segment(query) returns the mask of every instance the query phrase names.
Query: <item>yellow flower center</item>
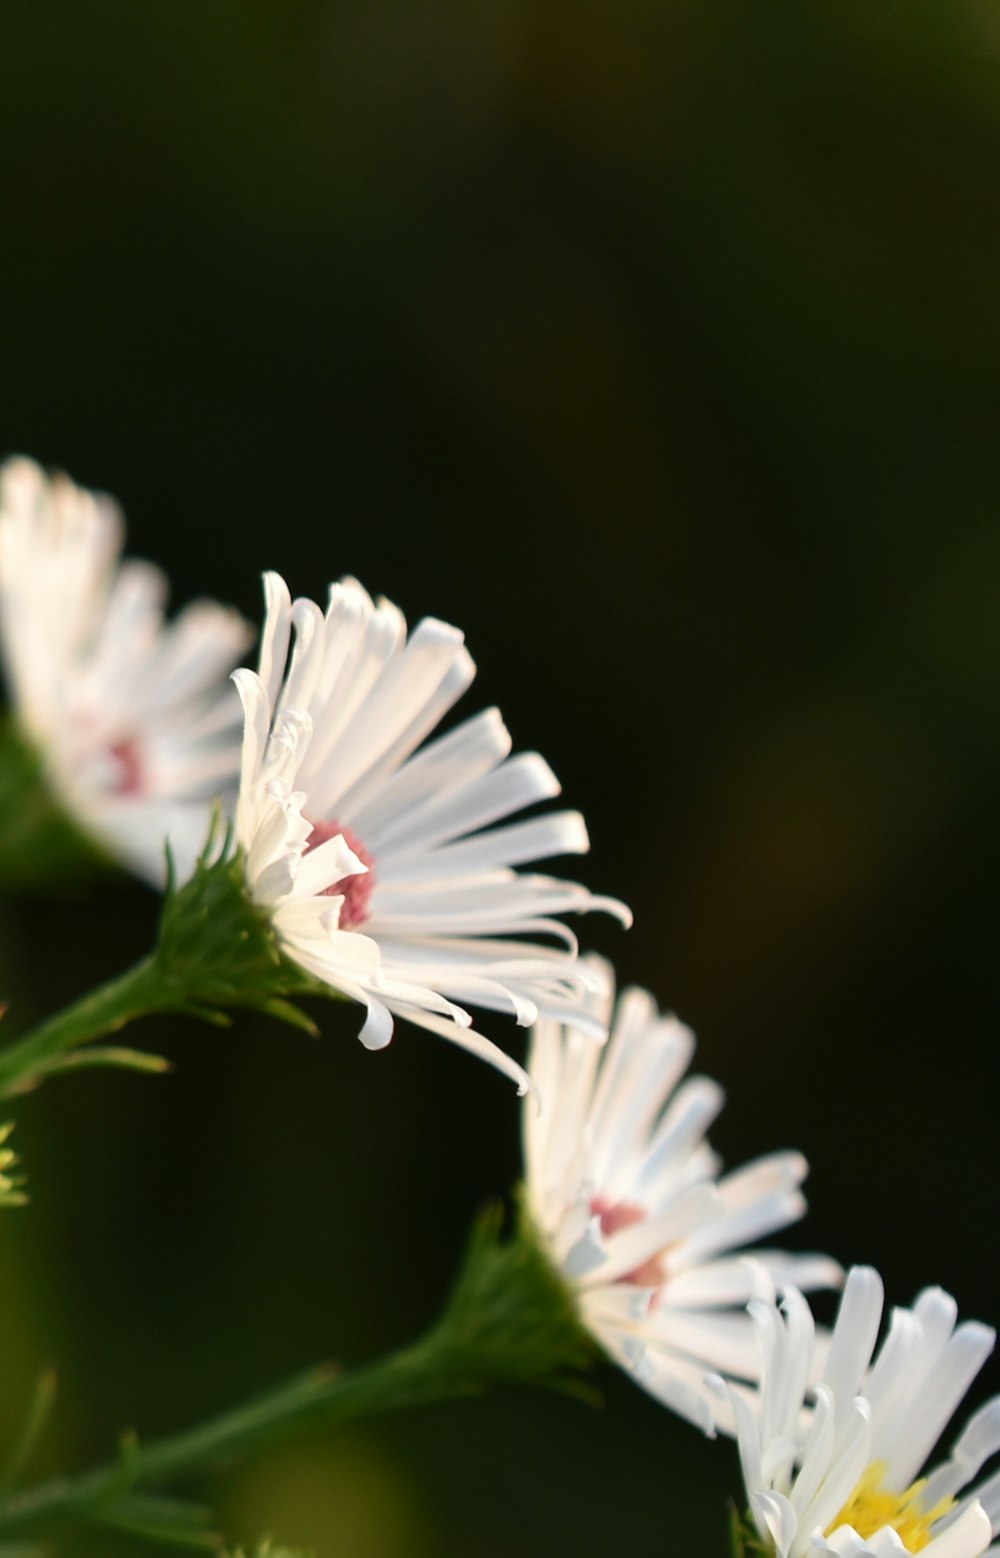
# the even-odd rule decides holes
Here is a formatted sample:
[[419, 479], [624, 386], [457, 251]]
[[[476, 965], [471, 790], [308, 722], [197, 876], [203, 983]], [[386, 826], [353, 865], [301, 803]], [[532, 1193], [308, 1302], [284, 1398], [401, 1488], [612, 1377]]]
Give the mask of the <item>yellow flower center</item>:
[[887, 1526], [895, 1530], [909, 1553], [917, 1553], [929, 1544], [932, 1536], [932, 1526], [953, 1507], [954, 1501], [948, 1497], [929, 1510], [923, 1507], [922, 1495], [927, 1479], [920, 1479], [902, 1492], [890, 1491], [884, 1487], [886, 1467], [884, 1462], [873, 1462], [866, 1470], [853, 1493], [827, 1531], [827, 1536], [843, 1525], [850, 1525], [863, 1539], [872, 1536]]

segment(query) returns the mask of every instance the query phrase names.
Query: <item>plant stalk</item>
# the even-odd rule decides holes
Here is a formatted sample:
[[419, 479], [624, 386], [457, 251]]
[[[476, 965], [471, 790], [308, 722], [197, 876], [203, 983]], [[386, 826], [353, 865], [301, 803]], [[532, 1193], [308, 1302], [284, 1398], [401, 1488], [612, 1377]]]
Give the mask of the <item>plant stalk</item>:
[[315, 1369], [199, 1426], [143, 1446], [129, 1435], [123, 1439], [120, 1459], [75, 1477], [55, 1477], [0, 1499], [0, 1537], [50, 1527], [67, 1518], [97, 1515], [134, 1489], [154, 1486], [276, 1442], [292, 1430], [313, 1423], [338, 1424], [354, 1418], [480, 1393], [488, 1383], [466, 1367], [441, 1331], [432, 1331], [427, 1337], [377, 1363], [344, 1375], [328, 1367]]
[[165, 984], [154, 954], [44, 1022], [31, 1033], [0, 1050], [0, 1098], [33, 1086], [39, 1072], [43, 1072], [56, 1058], [95, 1038], [116, 1032], [136, 1018], [150, 1013], [175, 1009], [178, 1003], [176, 994]]

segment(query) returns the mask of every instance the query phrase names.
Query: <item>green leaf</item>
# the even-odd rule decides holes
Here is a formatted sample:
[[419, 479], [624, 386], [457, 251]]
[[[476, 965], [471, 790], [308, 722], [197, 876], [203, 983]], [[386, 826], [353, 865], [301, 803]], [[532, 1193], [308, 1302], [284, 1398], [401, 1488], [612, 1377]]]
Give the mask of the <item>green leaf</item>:
[[57, 1377], [54, 1369], [48, 1366], [39, 1375], [30, 1398], [27, 1412], [14, 1445], [0, 1474], [0, 1490], [5, 1490], [14, 1486], [40, 1440], [49, 1421], [57, 1390]]
[[93, 1509], [88, 1513], [91, 1522], [162, 1545], [194, 1551], [217, 1552], [221, 1538], [218, 1532], [211, 1528], [212, 1514], [210, 1510], [185, 1500], [153, 1495], [131, 1494], [119, 1499], [109, 1506]]
[[172, 1070], [171, 1062], [164, 1057], [123, 1047], [96, 1047], [56, 1056], [36, 1066], [31, 1083], [58, 1073], [96, 1067], [114, 1067], [152, 1074], [162, 1074]]

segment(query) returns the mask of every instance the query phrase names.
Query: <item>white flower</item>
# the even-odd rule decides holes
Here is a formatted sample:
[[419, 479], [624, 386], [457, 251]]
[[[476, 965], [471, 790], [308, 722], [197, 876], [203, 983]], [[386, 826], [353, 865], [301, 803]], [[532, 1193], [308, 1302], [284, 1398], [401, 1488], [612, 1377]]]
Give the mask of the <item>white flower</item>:
[[[744, 1306], [771, 1279], [812, 1287], [837, 1284], [841, 1269], [825, 1257], [762, 1253], [752, 1262], [742, 1254], [744, 1245], [798, 1219], [806, 1208], [799, 1187], [808, 1167], [797, 1153], [777, 1153], [720, 1178], [718, 1160], [704, 1138], [724, 1099], [720, 1087], [705, 1076], [682, 1079], [694, 1050], [694, 1035], [676, 1017], [660, 1015], [650, 994], [634, 988], [621, 995], [608, 1042], [603, 1049], [577, 1027], [542, 1020], [533, 1032], [527, 1067], [547, 1106], [542, 1113], [524, 1112], [527, 1210], [560, 1272], [577, 1294], [581, 1318], [611, 1356], [631, 1370], [652, 1394], [711, 1434], [716, 1426], [733, 1431], [729, 1412], [718, 1413], [705, 1379], [710, 1370], [749, 1380], [758, 1376], [755, 1336]], [[614, 995], [611, 971], [596, 958], [587, 961], [604, 990], [599, 1017], [608, 1020]]]
[[[525, 1087], [522, 1069], [472, 1028], [465, 1003], [512, 1013], [524, 1025], [541, 1013], [583, 1015], [588, 977], [576, 961], [575, 939], [554, 915], [603, 908], [627, 916], [619, 905], [558, 878], [516, 873], [516, 865], [589, 847], [580, 815], [561, 811], [498, 827], [492, 825], [559, 791], [552, 771], [536, 753], [509, 757], [511, 740], [496, 710], [482, 712], [426, 745], [420, 745], [473, 679], [475, 667], [456, 628], [425, 618], [407, 640], [404, 616], [387, 601], [374, 602], [354, 580], [331, 586], [326, 614], [310, 599], [291, 602], [283, 580], [268, 573], [259, 671], [234, 674], [247, 713], [236, 829], [252, 898], [268, 911], [284, 952], [314, 977], [368, 1007], [361, 1040], [372, 1049], [390, 1040], [396, 1013], [489, 1059]], [[520, 938], [553, 937], [556, 947]]]
[[170, 839], [179, 878], [187, 875], [206, 838], [213, 796], [236, 783], [240, 706], [224, 678], [251, 638], [237, 613], [210, 602], [193, 602], [167, 627], [163, 621], [166, 579], [156, 567], [135, 560], [118, 564], [124, 526], [111, 499], [81, 490], [64, 476], [47, 477], [31, 460], [13, 458], [0, 469], [0, 648], [19, 728], [40, 754], [51, 788], [79, 826], [143, 877], [159, 885], [164, 877], [164, 840]]
[[972, 1495], [957, 1497], [1000, 1446], [1000, 1396], [977, 1411], [955, 1443], [950, 1457], [927, 1475], [922, 1466], [994, 1345], [995, 1331], [974, 1321], [956, 1325], [957, 1307], [952, 1297], [936, 1287], [920, 1293], [911, 1309], [894, 1309], [884, 1342], [872, 1363], [883, 1307], [883, 1283], [873, 1268], [857, 1267], [848, 1276], [835, 1328], [820, 1371], [813, 1320], [802, 1294], [789, 1287], [780, 1311], [772, 1300], [751, 1303], [763, 1365], [759, 1395], [752, 1401], [728, 1388], [738, 1423], [739, 1447], [751, 1512], [763, 1541], [780, 1558], [816, 1558], [827, 1553], [865, 1558], [920, 1552], [927, 1558], [974, 1558], [986, 1550], [1000, 1523], [1000, 1474], [995, 1474]]

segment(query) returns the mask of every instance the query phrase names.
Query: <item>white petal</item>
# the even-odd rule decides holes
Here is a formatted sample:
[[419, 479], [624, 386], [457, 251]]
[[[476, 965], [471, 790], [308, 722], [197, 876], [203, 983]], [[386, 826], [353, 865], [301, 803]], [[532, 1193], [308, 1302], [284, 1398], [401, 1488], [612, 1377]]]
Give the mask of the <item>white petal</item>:
[[838, 1432], [852, 1409], [852, 1400], [857, 1392], [874, 1350], [880, 1324], [884, 1294], [881, 1278], [872, 1267], [855, 1267], [848, 1273], [823, 1378], [832, 1391], [836, 1405]]
[[949, 1460], [934, 1470], [928, 1479], [924, 1493], [926, 1507], [933, 1508], [945, 1498], [952, 1498], [976, 1476], [987, 1459], [1000, 1451], [1000, 1397], [994, 1397], [974, 1414], [954, 1445]]
[[261, 636], [258, 673], [269, 708], [275, 709], [284, 673], [291, 631], [291, 598], [286, 584], [278, 573], [268, 571], [263, 576], [265, 599], [265, 621]]
[[768, 1536], [775, 1546], [777, 1558], [787, 1558], [798, 1530], [798, 1523], [794, 1510], [788, 1500], [779, 1494], [760, 1491], [753, 1496], [751, 1505], [754, 1516], [762, 1535]]
[[968, 1322], [958, 1327], [924, 1384], [919, 1403], [919, 1410], [914, 1411], [892, 1446], [884, 1449], [889, 1478], [905, 1487], [913, 1480], [960, 1402], [994, 1347], [995, 1331], [976, 1322]]
[[988, 1548], [992, 1534], [990, 1521], [981, 1505], [975, 1501], [964, 1509], [959, 1518], [939, 1533], [936, 1531], [933, 1539], [923, 1550], [927, 1558], [976, 1558]]

